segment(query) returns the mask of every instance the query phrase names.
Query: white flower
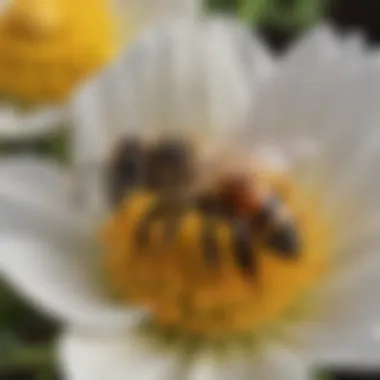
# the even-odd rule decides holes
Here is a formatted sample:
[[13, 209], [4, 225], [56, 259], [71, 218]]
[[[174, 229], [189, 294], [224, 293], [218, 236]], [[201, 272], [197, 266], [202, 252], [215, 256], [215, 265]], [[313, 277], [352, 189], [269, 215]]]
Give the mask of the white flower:
[[[379, 182], [370, 169], [379, 162], [378, 111], [377, 99], [380, 88], [380, 61], [376, 53], [366, 53], [360, 43], [341, 39], [324, 26], [302, 40], [274, 69], [260, 43], [249, 39], [243, 29], [217, 20], [203, 26], [173, 25], [147, 35], [105, 75], [81, 94], [76, 103], [76, 116], [82, 131], [76, 145], [86, 148], [82, 154], [83, 162], [101, 160], [112, 147], [112, 139], [97, 140], [102, 127], [117, 137], [133, 135], [148, 137], [165, 129], [201, 137], [210, 145], [209, 136], [245, 157], [246, 152], [270, 174], [275, 174], [298, 186], [295, 198], [283, 198], [296, 218], [305, 217], [298, 230], [304, 244], [299, 261], [262, 256], [256, 273], [258, 282], [240, 286], [237, 292], [219, 282], [205, 305], [217, 298], [231, 301], [223, 326], [227, 329], [248, 303], [238, 304], [236, 296], [249, 301], [255, 286], [261, 285], [261, 297], [251, 298], [249, 313], [256, 318], [253, 329], [247, 332], [247, 319], [240, 320], [236, 326], [244, 327], [242, 336], [250, 345], [244, 350], [219, 355], [213, 346], [200, 344], [190, 350], [189, 339], [175, 341], [171, 350], [152, 344], [152, 334], [138, 334], [136, 328], [153, 312], [157, 334], [165, 329], [156, 320], [168, 322], [166, 312], [182, 310], [173, 299], [160, 310], [161, 302], [143, 289], [129, 286], [142, 272], [162, 278], [175, 290], [178, 271], [166, 271], [165, 256], [181, 263], [179, 257], [198, 257], [196, 249], [187, 249], [197, 242], [184, 232], [181, 256], [161, 255], [156, 267], [146, 265], [141, 273], [144, 257], [135, 256], [134, 271], [127, 271], [130, 228], [136, 221], [137, 208], [144, 201], [136, 194], [130, 208], [112, 215], [106, 258], [122, 259], [108, 267], [126, 299], [133, 298], [140, 307], [127, 306], [110, 298], [105, 287], [104, 268], [99, 260], [95, 229], [100, 225], [94, 213], [86, 214], [74, 201], [68, 187], [69, 174], [53, 164], [22, 159], [5, 161], [0, 165], [0, 224], [1, 270], [6, 279], [33, 302], [64, 322], [65, 331], [59, 342], [60, 364], [67, 378], [77, 380], [118, 379], [233, 379], [292, 380], [305, 379], [320, 365], [367, 367], [376, 364], [379, 345], [375, 329], [380, 310], [376, 295], [379, 282], [378, 235], [379, 225]], [[306, 303], [302, 301], [295, 306], [312, 306], [306, 314], [293, 315], [290, 320], [277, 314], [272, 301], [282, 301], [305, 286], [314, 285]], [[205, 309], [198, 307], [186, 315], [184, 325], [175, 318], [179, 338], [189, 337], [181, 329], [192, 330], [185, 322], [203, 322], [196, 316]], [[183, 284], [187, 296], [190, 286], [198, 286], [204, 268], [199, 264], [198, 271], [184, 271], [191, 278]], [[228, 265], [226, 283], [241, 284], [234, 266]], [[211, 323], [196, 336], [207, 338], [194, 343], [209, 342]], [[318, 264], [319, 260], [329, 268], [328, 274], [318, 276]], [[230, 348], [237, 348], [234, 335], [222, 342]], [[273, 329], [268, 329], [267, 316], [276, 317]], [[211, 286], [221, 279], [212, 271]], [[299, 204], [305, 195], [316, 197]], [[147, 303], [141, 301], [138, 294], [148, 296]], [[152, 245], [152, 255], [160, 249]]]

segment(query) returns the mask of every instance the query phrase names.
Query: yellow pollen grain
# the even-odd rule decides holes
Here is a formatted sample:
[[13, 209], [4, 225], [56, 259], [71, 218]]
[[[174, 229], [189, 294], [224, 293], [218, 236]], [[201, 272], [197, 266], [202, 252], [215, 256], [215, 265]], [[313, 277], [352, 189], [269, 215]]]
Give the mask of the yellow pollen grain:
[[64, 100], [79, 83], [112, 59], [119, 46], [119, 27], [116, 16], [110, 7], [110, 3], [106, 0], [13, 0], [0, 12], [0, 93], [4, 96], [26, 103], [50, 103]]
[[318, 203], [308, 202], [303, 199], [292, 182], [285, 178], [281, 183], [271, 183], [283, 192], [284, 200], [292, 211], [299, 227], [302, 251], [299, 259], [289, 260], [283, 259], [264, 249], [257, 253], [258, 267], [256, 276], [246, 277], [236, 263], [235, 254], [232, 248], [232, 233], [227, 221], [220, 220], [214, 225], [219, 247], [218, 262], [213, 265], [208, 265], [205, 259], [201, 238], [203, 216], [194, 210], [188, 210], [178, 224], [178, 231], [173, 240], [168, 243], [163, 238], [163, 225], [159, 222], [154, 225], [149, 243], [142, 251], [135, 248], [134, 239], [137, 227], [148, 209], [157, 198], [152, 194], [137, 192], [129, 197], [103, 228], [102, 238], [105, 262], [111, 285], [119, 297], [129, 305], [148, 308], [155, 322], [165, 328], [174, 328], [185, 333], [217, 336], [234, 333], [257, 332], [269, 325], [282, 321], [285, 316], [316, 284], [324, 275], [328, 266], [327, 228], [325, 219], [318, 213]]

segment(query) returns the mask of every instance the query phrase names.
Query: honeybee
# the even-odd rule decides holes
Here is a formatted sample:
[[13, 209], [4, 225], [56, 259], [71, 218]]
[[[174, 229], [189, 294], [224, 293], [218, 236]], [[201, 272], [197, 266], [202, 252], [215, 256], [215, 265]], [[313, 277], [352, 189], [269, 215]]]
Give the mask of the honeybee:
[[300, 250], [298, 229], [295, 221], [279, 197], [271, 191], [263, 190], [258, 180], [250, 173], [237, 173], [229, 172], [219, 175], [218, 179], [205, 186], [199, 184], [199, 160], [193, 146], [182, 139], [164, 139], [152, 144], [145, 144], [138, 140], [131, 139], [122, 142], [113, 159], [110, 169], [110, 197], [116, 206], [129, 192], [139, 188], [157, 194], [156, 200], [141, 221], [136, 237], [139, 248], [148, 241], [150, 228], [157, 220], [162, 219], [167, 227], [167, 237], [174, 236], [180, 223], [179, 218], [189, 210], [198, 210], [202, 217], [203, 226], [201, 239], [205, 260], [211, 265], [217, 265], [219, 254], [219, 243], [216, 234], [215, 224], [217, 220], [224, 220], [230, 226], [232, 234], [232, 249], [235, 255], [237, 264], [244, 273], [255, 274], [257, 270], [258, 252], [263, 246], [279, 257], [285, 259], [294, 259], [298, 257]]

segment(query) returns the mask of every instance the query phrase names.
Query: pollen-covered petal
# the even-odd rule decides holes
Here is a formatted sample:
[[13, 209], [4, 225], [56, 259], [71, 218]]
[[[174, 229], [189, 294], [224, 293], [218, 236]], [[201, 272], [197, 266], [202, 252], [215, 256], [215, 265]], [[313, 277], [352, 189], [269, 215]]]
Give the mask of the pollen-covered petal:
[[85, 380], [100, 380], [104, 379], [111, 380], [139, 379], [144, 380], [169, 380], [186, 379], [185, 374], [185, 364], [180, 360], [181, 352], [170, 352], [158, 349], [148, 345], [134, 336], [132, 332], [123, 334], [99, 337], [88, 335], [83, 335], [73, 332], [68, 332], [61, 339], [59, 349], [59, 356], [62, 371], [66, 379]]
[[26, 296], [36, 305], [55, 317], [75, 325], [113, 329], [129, 323], [130, 315], [127, 311], [115, 308], [112, 302], [107, 298], [106, 289], [103, 285], [95, 257], [94, 245], [91, 236], [91, 226], [86, 219], [81, 219], [69, 202], [69, 193], [64, 173], [54, 164], [45, 163], [31, 157], [23, 159], [14, 159], [4, 160], [0, 166], [0, 207], [2, 211], [0, 221], [0, 275], [17, 291]]
[[245, 355], [222, 359], [200, 354], [199, 358], [195, 358], [189, 371], [188, 380], [233, 380], [237, 379], [242, 380], [249, 380], [253, 379], [262, 380], [306, 380], [310, 378], [307, 370], [301, 359], [291, 352], [281, 347], [269, 347], [264, 350], [251, 356]]
[[[252, 88], [256, 89], [271, 74], [273, 62], [259, 41], [253, 38], [248, 31], [229, 20], [215, 19], [206, 21], [174, 21], [149, 30], [145, 33], [97, 79], [84, 87], [73, 100], [71, 105], [74, 123], [80, 127], [78, 138], [79, 155], [92, 155], [91, 159], [102, 159], [112, 147], [112, 142], [122, 135], [137, 132], [141, 135], [158, 134], [169, 130], [179, 133], [198, 133], [215, 139], [226, 134], [230, 134], [245, 123], [245, 116], [254, 94]], [[96, 137], [96, 145], [88, 144], [88, 140]]]

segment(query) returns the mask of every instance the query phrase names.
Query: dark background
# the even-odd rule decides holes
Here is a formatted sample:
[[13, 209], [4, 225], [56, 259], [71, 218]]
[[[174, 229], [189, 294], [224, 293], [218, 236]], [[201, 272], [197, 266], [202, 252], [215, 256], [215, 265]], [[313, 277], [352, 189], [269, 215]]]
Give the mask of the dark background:
[[[56, 332], [57, 328], [53, 322], [45, 319], [14, 295], [4, 286], [0, 286], [0, 380], [50, 380], [57, 378], [49, 355], [45, 353], [46, 343], [52, 340]], [[326, 2], [326, 6], [323, 18], [329, 21], [341, 31], [356, 29], [364, 31], [368, 39], [368, 44], [375, 48], [380, 41], [380, 0], [331, 0]], [[304, 29], [299, 26], [280, 25], [265, 19], [260, 22], [259, 29], [263, 37], [276, 53], [281, 54]], [[11, 153], [30, 151], [43, 155], [51, 155], [63, 157], [62, 141], [66, 140], [64, 136], [60, 135], [52, 139], [43, 139], [19, 143], [0, 143], [0, 150]], [[379, 373], [355, 373], [349, 369], [345, 372], [328, 369], [321, 379], [352, 380], [380, 379], [380, 356], [379, 358]], [[211, 5], [218, 10], [222, 9], [234, 12], [238, 0], [210, 0]], [[278, 0], [281, 5], [292, 5], [292, 0]], [[33, 354], [27, 354], [30, 349]]]
[[[326, 2], [326, 10], [323, 18], [327, 20], [337, 27], [341, 31], [348, 31], [354, 29], [359, 29], [365, 32], [369, 43], [374, 46], [380, 42], [380, 1], [376, 0], [330, 0]], [[271, 46], [279, 52], [283, 51], [293, 40], [300, 31], [299, 30], [285, 27], [279, 27], [275, 25], [265, 24], [260, 28], [264, 37]], [[283, 3], [291, 3], [291, 0], [284, 0]]]

